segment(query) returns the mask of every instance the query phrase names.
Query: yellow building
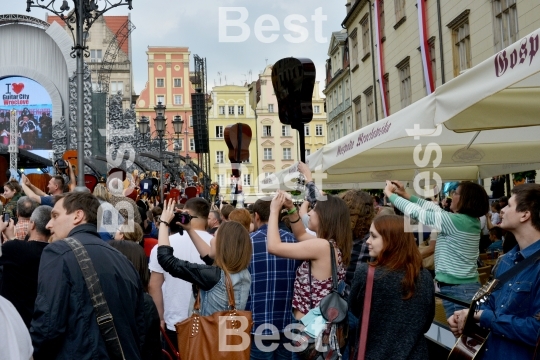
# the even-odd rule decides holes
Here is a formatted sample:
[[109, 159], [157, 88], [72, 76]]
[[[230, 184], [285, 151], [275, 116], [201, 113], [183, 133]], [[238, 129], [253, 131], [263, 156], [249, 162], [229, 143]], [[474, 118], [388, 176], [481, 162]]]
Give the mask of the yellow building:
[[[299, 145], [297, 132], [288, 125], [282, 124], [279, 119], [277, 99], [275, 95], [271, 79], [272, 67], [270, 64], [259, 76], [259, 80], [250, 86], [253, 100], [258, 96], [256, 108], [257, 124], [258, 165], [260, 176], [259, 181], [292, 165], [299, 160]], [[326, 114], [324, 110], [325, 99], [320, 96], [319, 82], [315, 82], [312, 101], [313, 105], [313, 120], [304, 126], [306, 154], [307, 156], [327, 144], [326, 123]]]
[[254, 194], [258, 192], [258, 185], [256, 181], [258, 177], [257, 159], [256, 122], [255, 113], [249, 104], [249, 87], [230, 85], [224, 86], [216, 86], [212, 89], [211, 98], [211, 102], [212, 106], [209, 112], [208, 125], [209, 123], [209, 136], [210, 164], [212, 180], [217, 182], [220, 186], [220, 194], [225, 196], [226, 201], [230, 200], [230, 195], [232, 168], [228, 157], [229, 151], [224, 138], [225, 129], [229, 125], [240, 123], [249, 125], [252, 130], [252, 140], [249, 147], [250, 153], [250, 159], [241, 165], [241, 182], [244, 195], [249, 197], [250, 194]]

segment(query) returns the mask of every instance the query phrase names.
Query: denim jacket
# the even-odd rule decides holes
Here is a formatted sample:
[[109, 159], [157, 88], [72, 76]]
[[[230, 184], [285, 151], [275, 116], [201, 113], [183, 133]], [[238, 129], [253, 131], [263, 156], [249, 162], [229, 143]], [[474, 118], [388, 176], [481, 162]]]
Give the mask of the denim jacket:
[[[207, 291], [200, 290], [201, 300], [201, 305], [200, 312], [201, 316], [205, 316], [213, 314], [214, 312], [227, 310], [229, 305], [227, 290], [225, 284], [225, 279], [224, 272], [222, 269], [219, 282], [211, 289]], [[230, 274], [231, 281], [233, 285], [236, 309], [241, 310], [245, 309], [249, 293], [251, 282], [251, 277], [248, 270], [244, 269], [238, 273]], [[193, 309], [194, 299], [192, 296], [190, 309]]]
[[[492, 330], [487, 342], [483, 359], [532, 359], [540, 328], [540, 321], [534, 317], [540, 313], [540, 261], [537, 261], [498, 288], [479, 309], [483, 311], [480, 318], [480, 326]], [[521, 261], [540, 249], [540, 239], [521, 251], [517, 246], [500, 258], [496, 272], [497, 278]]]
[[[173, 252], [173, 248], [169, 246], [158, 246], [158, 261], [162, 268], [173, 276], [192, 283], [200, 288], [201, 298], [201, 308], [200, 312], [202, 316], [210, 315], [217, 311], [223, 311], [228, 309], [229, 302], [225, 282], [224, 271], [218, 267], [214, 266], [191, 263], [174, 257]], [[237, 310], [244, 310], [248, 299], [251, 282], [251, 276], [248, 270], [245, 269], [237, 273], [230, 274], [232, 284], [235, 298], [235, 305]], [[194, 300], [192, 296], [190, 308], [193, 309]]]

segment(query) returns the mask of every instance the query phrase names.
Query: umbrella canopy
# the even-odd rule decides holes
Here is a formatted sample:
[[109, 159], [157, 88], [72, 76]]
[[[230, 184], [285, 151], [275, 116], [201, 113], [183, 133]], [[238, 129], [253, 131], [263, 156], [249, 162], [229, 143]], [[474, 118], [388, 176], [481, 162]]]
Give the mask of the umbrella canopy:
[[444, 124], [447, 128], [457, 132], [532, 126], [540, 125], [540, 28], [452, 80], [436, 89], [436, 103], [435, 125]]

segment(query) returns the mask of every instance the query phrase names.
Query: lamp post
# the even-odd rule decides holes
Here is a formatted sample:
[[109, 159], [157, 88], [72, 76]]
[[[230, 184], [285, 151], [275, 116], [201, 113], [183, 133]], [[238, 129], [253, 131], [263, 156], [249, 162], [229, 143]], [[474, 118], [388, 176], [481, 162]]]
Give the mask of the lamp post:
[[159, 104], [155, 106], [154, 109], [156, 113], [156, 117], [154, 119], [154, 125], [158, 136], [160, 140], [159, 143], [160, 172], [160, 198], [162, 203], [163, 201], [163, 142], [163, 138], [165, 134], [165, 130], [166, 122], [165, 113], [166, 107], [160, 102], [157, 103]]
[[84, 34], [88, 32], [95, 21], [106, 12], [111, 9], [120, 6], [127, 5], [130, 10], [132, 9], [132, 0], [109, 0], [105, 1], [93, 0], [72, 0], [74, 8], [72, 12], [69, 12], [70, 8], [67, 0], [63, 0], [59, 6], [60, 0], [50, 0], [41, 5], [39, 0], [27, 0], [27, 6], [26, 11], [30, 12], [32, 7], [44, 9], [51, 12], [60, 17], [71, 31], [74, 42], [70, 56], [77, 59], [77, 64], [76, 70], [77, 78], [77, 162], [78, 172], [77, 185], [74, 191], [87, 192], [90, 190], [85, 186], [84, 171], [84, 83], [83, 79], [84, 73], [84, 61], [83, 57], [89, 57], [89, 53]]

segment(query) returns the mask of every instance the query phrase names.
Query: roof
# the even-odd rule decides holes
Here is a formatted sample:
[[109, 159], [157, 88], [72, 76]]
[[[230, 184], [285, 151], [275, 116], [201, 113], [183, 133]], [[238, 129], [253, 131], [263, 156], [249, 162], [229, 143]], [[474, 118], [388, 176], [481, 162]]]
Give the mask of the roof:
[[[50, 159], [44, 158], [29, 151], [23, 149], [19, 149], [18, 164], [18, 168], [42, 168], [47, 167], [53, 165]], [[6, 145], [0, 144], [0, 156], [7, 156], [9, 161], [9, 155], [8, 148]]]
[[[125, 22], [129, 20], [129, 18], [126, 14], [122, 16], [103, 16], [106, 25], [110, 30], [115, 35]], [[46, 20], [50, 24], [56, 21], [62, 26], [65, 25], [62, 19], [58, 16], [53, 15], [49, 15]], [[123, 43], [121, 49], [129, 57], [129, 40]]]

